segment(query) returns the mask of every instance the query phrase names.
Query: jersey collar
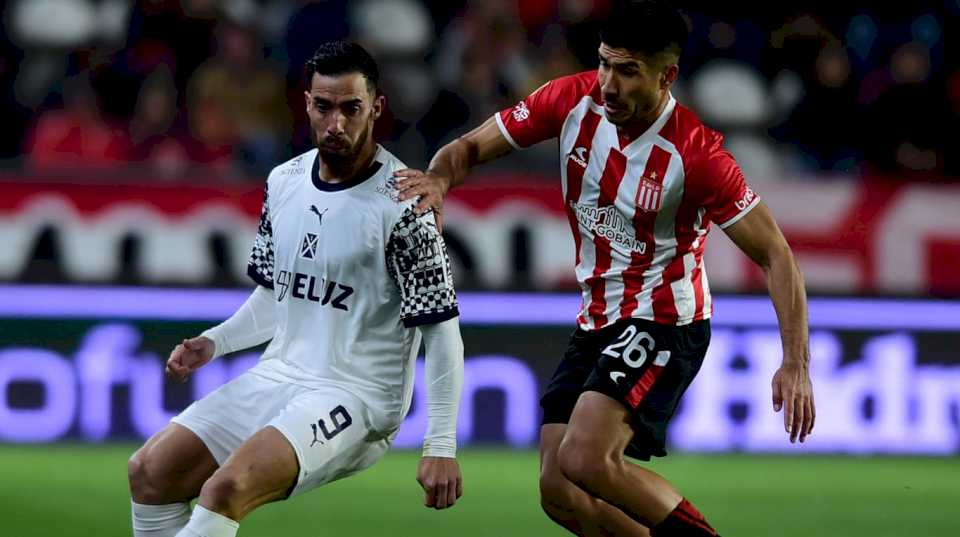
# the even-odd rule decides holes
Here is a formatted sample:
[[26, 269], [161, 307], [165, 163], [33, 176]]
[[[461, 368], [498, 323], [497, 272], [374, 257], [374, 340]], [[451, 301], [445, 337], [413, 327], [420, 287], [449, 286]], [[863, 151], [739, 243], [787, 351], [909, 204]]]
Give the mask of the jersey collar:
[[319, 173], [320, 155], [318, 150], [314, 160], [311, 175], [311, 179], [313, 184], [318, 190], [326, 192], [334, 192], [346, 190], [362, 183], [374, 176], [381, 168], [383, 164], [379, 160], [381, 148], [378, 144], [373, 162], [368, 168], [355, 176], [352, 180], [338, 183], [333, 183], [327, 182], [321, 179]]

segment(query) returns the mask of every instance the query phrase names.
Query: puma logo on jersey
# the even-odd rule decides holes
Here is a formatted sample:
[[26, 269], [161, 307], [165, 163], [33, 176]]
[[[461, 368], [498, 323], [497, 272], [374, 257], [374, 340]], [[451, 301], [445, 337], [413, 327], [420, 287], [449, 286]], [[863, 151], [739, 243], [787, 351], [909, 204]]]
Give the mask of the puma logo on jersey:
[[345, 302], [355, 291], [353, 287], [312, 275], [282, 270], [275, 281], [275, 285], [280, 287], [280, 292], [276, 300], [282, 301], [288, 293], [294, 298], [318, 303], [322, 306], [327, 306], [344, 311], [349, 311], [349, 305]]
[[587, 166], [587, 162], [586, 147], [577, 147], [568, 154], [568, 159], [573, 161], [585, 169]]
[[309, 211], [317, 215], [319, 221], [319, 225], [322, 225], [322, 221], [323, 215], [330, 209], [325, 209], [321, 212], [316, 206], [311, 204]]

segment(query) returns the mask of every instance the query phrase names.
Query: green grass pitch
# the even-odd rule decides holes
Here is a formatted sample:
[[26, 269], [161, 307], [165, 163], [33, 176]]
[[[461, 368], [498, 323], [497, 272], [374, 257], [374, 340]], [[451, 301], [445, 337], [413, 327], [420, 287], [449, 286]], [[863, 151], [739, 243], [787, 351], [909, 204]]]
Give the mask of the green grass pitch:
[[[956, 458], [926, 459], [899, 458], [795, 457], [729, 455], [673, 455], [650, 465], [676, 484], [726, 537], [778, 536], [907, 537], [960, 537], [960, 463]], [[537, 454], [531, 451], [464, 450], [459, 457], [465, 480], [465, 495], [454, 509], [438, 512], [422, 507], [422, 495], [414, 479], [417, 453], [392, 452], [368, 471], [289, 501], [265, 506], [243, 521], [239, 535], [281, 537], [318, 536], [372, 537], [377, 536], [446, 537], [562, 536], [566, 533], [548, 521], [540, 511], [537, 496]], [[125, 462], [134, 445], [0, 446], [0, 536], [131, 536]]]

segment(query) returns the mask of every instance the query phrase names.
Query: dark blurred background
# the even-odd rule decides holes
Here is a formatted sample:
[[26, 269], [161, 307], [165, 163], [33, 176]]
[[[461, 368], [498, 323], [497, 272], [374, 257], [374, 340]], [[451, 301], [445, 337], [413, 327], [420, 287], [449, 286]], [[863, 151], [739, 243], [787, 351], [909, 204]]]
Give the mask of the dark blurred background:
[[[12, 281], [246, 286], [243, 271], [260, 188], [270, 168], [310, 147], [302, 101], [302, 64], [322, 41], [347, 38], [364, 43], [380, 61], [389, 108], [377, 128], [379, 141], [412, 167], [423, 167], [439, 147], [554, 77], [595, 68], [598, 22], [609, 9], [609, 0], [431, 1], [398, 0], [316, 1], [266, 0], [10, 0], [4, 10], [0, 40], [1, 87], [0, 174], [2, 232], [14, 248], [0, 264], [0, 279]], [[960, 57], [944, 37], [959, 26], [960, 1], [883, 5], [872, 3], [784, 2], [759, 9], [744, 3], [682, 3], [692, 29], [674, 95], [722, 133], [753, 185], [773, 208], [798, 254], [812, 290], [824, 293], [956, 296], [960, 251], [957, 138], [960, 122]], [[448, 236], [462, 289], [571, 289], [571, 251], [558, 201], [555, 144], [545, 143], [484, 168], [451, 200]], [[762, 279], [721, 236], [707, 252], [715, 290], [762, 291]]]

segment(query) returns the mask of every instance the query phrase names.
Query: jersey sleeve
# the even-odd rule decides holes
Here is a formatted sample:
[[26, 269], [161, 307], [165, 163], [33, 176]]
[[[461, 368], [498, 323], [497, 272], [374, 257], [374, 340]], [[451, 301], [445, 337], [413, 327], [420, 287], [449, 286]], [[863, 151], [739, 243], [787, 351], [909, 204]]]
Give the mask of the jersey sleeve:
[[459, 315], [458, 304], [453, 282], [449, 259], [444, 242], [435, 224], [432, 212], [417, 217], [411, 207], [406, 209], [393, 228], [387, 243], [386, 258], [388, 272], [398, 286], [401, 297], [401, 320], [406, 327], [411, 327], [442, 322]]
[[760, 198], [747, 183], [739, 165], [731, 154], [721, 147], [722, 138], [717, 134], [715, 143], [698, 161], [691, 172], [701, 194], [703, 206], [710, 220], [717, 223], [721, 229], [725, 228], [737, 222], [760, 202]]
[[502, 110], [494, 116], [502, 134], [516, 150], [532, 146], [539, 142], [559, 136], [566, 116], [577, 100], [575, 96], [576, 84], [574, 77], [564, 77], [547, 82], [513, 107]]
[[269, 187], [264, 188], [264, 200], [257, 232], [247, 266], [247, 274], [258, 284], [270, 289], [274, 289], [274, 241], [269, 209]]

